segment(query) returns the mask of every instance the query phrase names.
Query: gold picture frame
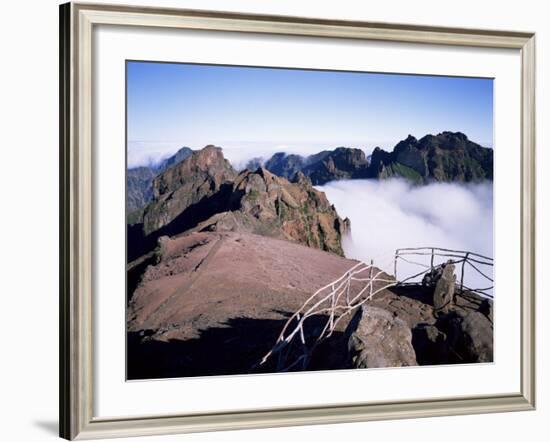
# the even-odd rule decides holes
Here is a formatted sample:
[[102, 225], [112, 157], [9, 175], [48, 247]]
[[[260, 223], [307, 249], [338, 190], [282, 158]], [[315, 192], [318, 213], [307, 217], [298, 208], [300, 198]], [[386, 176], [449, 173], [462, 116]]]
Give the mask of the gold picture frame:
[[[535, 84], [535, 35], [531, 33], [418, 26], [220, 12], [75, 3], [60, 5], [60, 292], [60, 436], [67, 439], [84, 439], [298, 425], [497, 412], [535, 409]], [[314, 407], [265, 409], [254, 411], [231, 411], [201, 414], [132, 417], [117, 419], [101, 419], [93, 416], [92, 271], [92, 36], [93, 27], [100, 24], [130, 26], [231, 31], [245, 33], [263, 33], [296, 36], [310, 36], [494, 48], [511, 48], [521, 51], [521, 363], [521, 391], [517, 393], [437, 399], [334, 405]]]

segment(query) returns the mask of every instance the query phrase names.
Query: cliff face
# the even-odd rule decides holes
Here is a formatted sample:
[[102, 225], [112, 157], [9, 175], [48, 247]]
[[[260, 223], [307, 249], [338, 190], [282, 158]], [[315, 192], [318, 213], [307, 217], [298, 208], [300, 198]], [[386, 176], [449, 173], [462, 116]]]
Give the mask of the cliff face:
[[320, 157], [316, 162], [314, 155], [310, 163], [302, 169], [302, 172], [309, 177], [314, 185], [321, 185], [333, 180], [367, 178], [368, 164], [365, 154], [362, 150], [342, 147], [333, 150]]
[[[265, 162], [264, 167], [271, 172], [278, 176], [283, 177], [289, 180], [293, 178], [298, 171], [302, 170], [306, 163], [306, 159], [300, 155], [288, 154], [280, 152], [275, 154]], [[255, 170], [257, 168], [248, 168], [251, 170]]]
[[367, 178], [367, 172], [368, 162], [362, 150], [343, 147], [330, 151], [323, 151], [311, 156], [305, 157], [297, 155], [281, 153], [274, 154], [270, 159], [266, 161], [264, 167], [268, 170], [276, 175], [292, 180], [297, 172], [301, 172], [312, 180], [313, 185], [321, 185], [334, 180], [342, 179]]
[[236, 177], [236, 172], [224, 157], [220, 148], [213, 146], [208, 146], [203, 149], [194, 153], [189, 157], [175, 166], [168, 169], [156, 177], [152, 182], [153, 201], [146, 207], [143, 218], [143, 228], [145, 235], [149, 234], [166, 226], [185, 210], [218, 192], [224, 184], [232, 181]]
[[431, 181], [451, 182], [456, 181], [460, 182], [481, 181], [485, 179], [493, 180], [493, 149], [483, 147], [469, 140], [463, 133], [444, 132], [437, 135], [427, 135], [419, 140], [410, 135], [395, 146], [393, 152], [389, 153], [377, 147], [372, 154], [369, 169], [369, 177], [383, 179], [391, 177], [402, 177], [417, 183], [423, 183]]
[[146, 235], [156, 233], [174, 235], [190, 230], [229, 231], [245, 232], [285, 239], [330, 252], [343, 255], [341, 243], [342, 236], [349, 228], [349, 221], [341, 219], [334, 208], [328, 201], [324, 193], [314, 189], [310, 180], [299, 172], [293, 182], [275, 175], [261, 167], [254, 171], [245, 170], [238, 175], [224, 158], [220, 148], [207, 146], [176, 166], [169, 169], [153, 180], [153, 201], [145, 208], [143, 230]]
[[227, 199], [228, 203], [227, 210], [223, 215], [218, 214], [202, 225], [210, 224], [210, 230], [229, 230], [254, 233], [274, 237], [282, 238], [344, 256], [341, 244], [342, 235], [349, 229], [349, 220], [342, 220], [332, 205], [328, 201], [324, 193], [313, 188], [310, 180], [302, 174], [297, 175], [293, 183], [276, 176], [263, 167], [253, 172], [247, 170], [241, 173], [234, 181], [231, 193]]

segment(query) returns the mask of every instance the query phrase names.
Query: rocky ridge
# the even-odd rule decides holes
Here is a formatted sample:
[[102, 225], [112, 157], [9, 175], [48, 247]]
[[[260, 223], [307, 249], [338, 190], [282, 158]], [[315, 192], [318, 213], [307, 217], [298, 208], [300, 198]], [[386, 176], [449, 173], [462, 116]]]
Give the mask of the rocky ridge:
[[[224, 157], [220, 148], [211, 145], [195, 152], [189, 157], [155, 177], [152, 184], [153, 200], [144, 210], [143, 221], [144, 234], [148, 235], [162, 228], [175, 221], [178, 216], [185, 215], [184, 211], [194, 205], [215, 194], [223, 188], [227, 188], [237, 174], [231, 165]], [[201, 207], [196, 210], [206, 210]]]
[[[376, 146], [368, 160], [362, 150], [343, 147], [330, 151], [325, 151], [306, 157], [281, 152], [275, 154], [265, 162], [264, 166], [273, 173], [290, 179], [299, 171], [310, 178], [314, 185], [321, 185], [333, 180], [370, 178], [379, 179], [399, 177], [418, 184], [434, 181], [443, 182], [473, 182], [493, 179], [493, 149], [484, 147], [471, 141], [464, 133], [447, 131], [436, 135], [427, 135], [419, 140], [410, 135], [398, 143], [390, 153]], [[253, 164], [258, 164], [257, 158]]]
[[291, 154], [286, 154], [282, 152], [275, 154], [265, 162], [264, 167], [276, 175], [284, 177], [292, 180], [298, 171], [309, 177], [314, 185], [322, 185], [330, 181], [341, 179], [346, 179], [367, 178], [368, 162], [363, 151], [359, 149], [339, 147], [331, 151], [324, 151], [307, 157]]
[[238, 174], [224, 157], [220, 148], [207, 146], [159, 175], [153, 180], [153, 201], [144, 209], [142, 230], [145, 237], [182, 234], [189, 231], [236, 231], [253, 233], [293, 241], [341, 255], [343, 255], [341, 240], [350, 227], [349, 220], [340, 218], [333, 205], [329, 203], [324, 193], [315, 189], [309, 179], [299, 172], [292, 182], [273, 174], [263, 167], [253, 171], [246, 170]]
[[426, 183], [431, 181], [448, 182], [473, 182], [493, 179], [493, 149], [483, 147], [469, 140], [465, 134], [458, 132], [443, 132], [437, 135], [427, 135], [419, 140], [411, 135], [397, 144], [391, 153], [376, 147], [372, 153], [369, 168], [369, 176], [373, 178], [384, 179], [392, 177], [401, 177], [417, 183]]

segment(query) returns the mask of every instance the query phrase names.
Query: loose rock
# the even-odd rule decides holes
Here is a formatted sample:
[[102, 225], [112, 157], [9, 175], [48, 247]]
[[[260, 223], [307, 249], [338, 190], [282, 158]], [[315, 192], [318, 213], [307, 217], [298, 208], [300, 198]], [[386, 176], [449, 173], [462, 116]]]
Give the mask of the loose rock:
[[404, 321], [394, 316], [386, 310], [371, 306], [362, 306], [355, 315], [348, 326], [346, 333], [350, 367], [358, 368], [417, 366], [416, 356], [411, 342], [412, 338], [411, 330]]

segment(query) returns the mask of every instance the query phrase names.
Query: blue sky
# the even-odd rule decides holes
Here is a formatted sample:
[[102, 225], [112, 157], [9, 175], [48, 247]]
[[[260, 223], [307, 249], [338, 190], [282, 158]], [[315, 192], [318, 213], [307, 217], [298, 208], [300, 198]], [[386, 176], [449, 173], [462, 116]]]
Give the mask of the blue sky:
[[217, 144], [238, 157], [266, 156], [271, 151], [283, 150], [304, 153], [340, 146], [361, 147], [368, 152], [376, 145], [391, 149], [393, 145], [410, 134], [418, 137], [447, 130], [464, 132], [473, 140], [484, 145], [491, 145], [493, 136], [493, 80], [482, 79], [342, 72], [219, 66], [145, 62], [127, 62], [128, 166], [155, 160], [185, 146], [200, 148], [208, 144]]

